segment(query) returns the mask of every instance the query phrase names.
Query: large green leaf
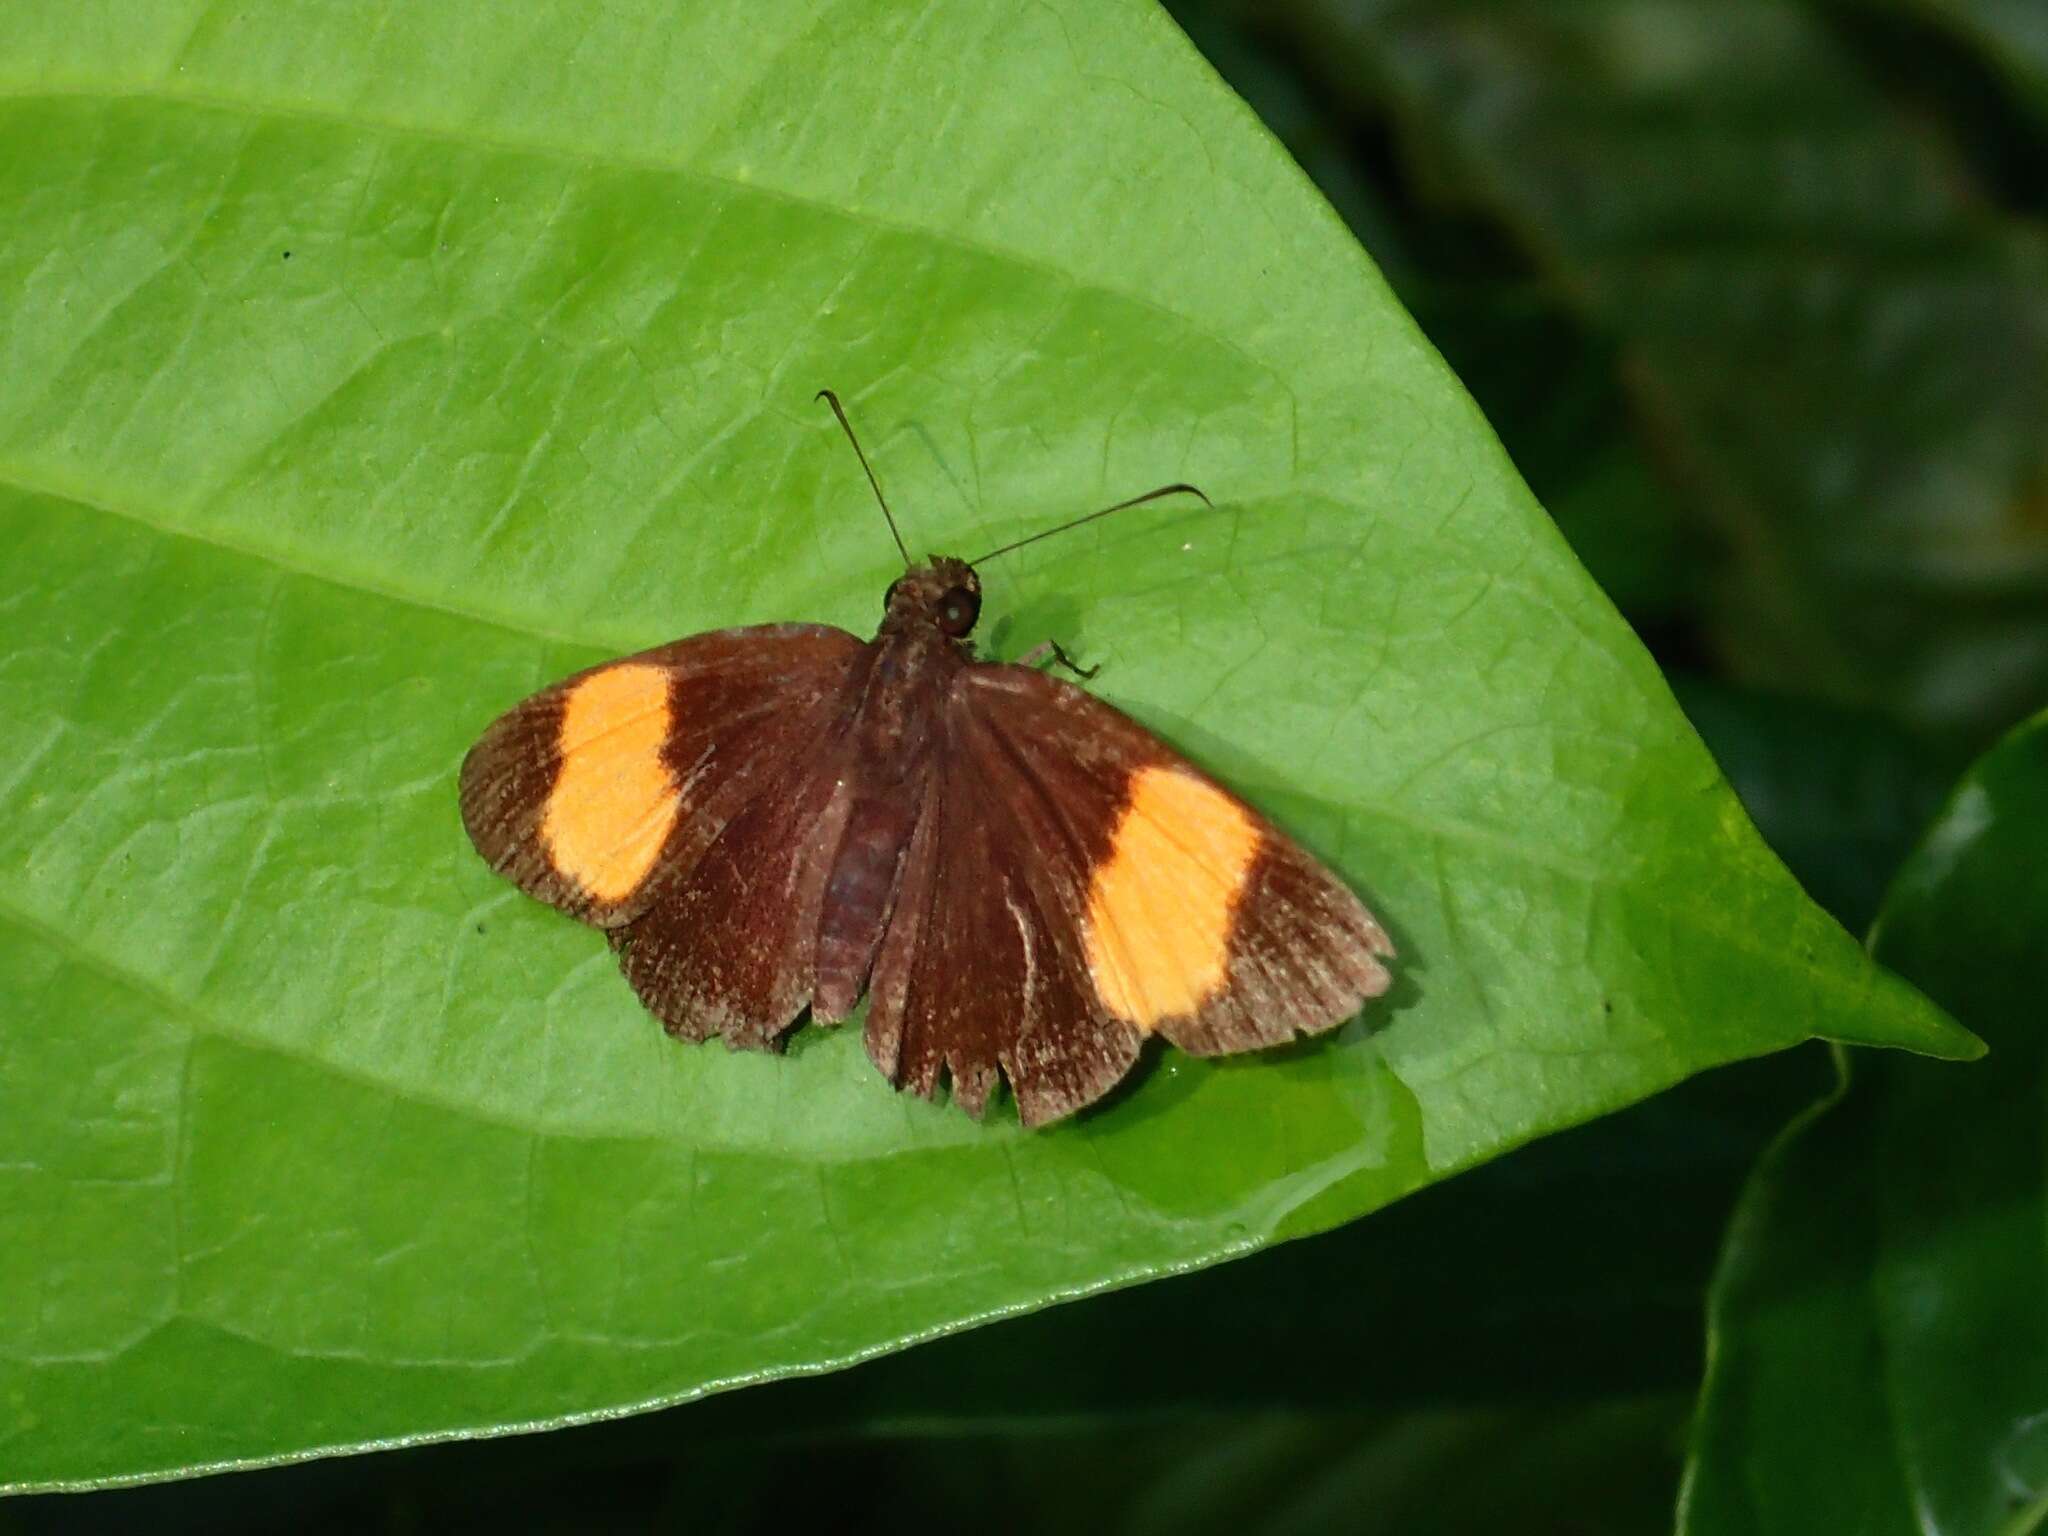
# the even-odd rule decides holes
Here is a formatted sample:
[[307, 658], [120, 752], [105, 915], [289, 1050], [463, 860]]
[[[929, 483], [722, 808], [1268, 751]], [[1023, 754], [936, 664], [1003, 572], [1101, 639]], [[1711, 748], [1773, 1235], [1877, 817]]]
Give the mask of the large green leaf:
[[2048, 715], [2019, 730], [1971, 771], [1897, 879], [1875, 931], [1874, 948], [1980, 1032], [1995, 1053], [1981, 1067], [1931, 1074], [1891, 1060], [1857, 1058], [1839, 1097], [1790, 1131], [1759, 1168], [1730, 1235], [1713, 1296], [1710, 1369], [1691, 1458], [1683, 1527], [1688, 1536], [1831, 1530], [1959, 1535], [2035, 1530], [2048, 1510], [2048, 1283], [2041, 1235], [2048, 1220], [2041, 1103], [2048, 1064], [2042, 997], [2048, 993], [2048, 900]]
[[[981, 1507], [1011, 1511], [1005, 1529], [1044, 1504], [1046, 1446], [1057, 1445], [1063, 1496], [1102, 1497], [1066, 1477], [1080, 1454], [1142, 1456], [1141, 1445], [1212, 1444], [1235, 1423], [1292, 1424], [1304, 1480], [1344, 1481], [1347, 1461], [1318, 1450], [1334, 1435], [1366, 1455], [1388, 1426], [1435, 1424], [1421, 1440], [1391, 1434], [1377, 1463], [1391, 1475], [1404, 1470], [1397, 1452], [1429, 1452], [1409, 1470], [1425, 1480], [1450, 1429], [1474, 1426], [1473, 1457], [1496, 1456], [1488, 1488], [1508, 1474], [1571, 1478], [1580, 1426], [1632, 1419], [1631, 1404], [1697, 1388], [1704, 1294], [1727, 1213], [1764, 1143], [1832, 1077], [1826, 1047], [1816, 1044], [1702, 1074], [1656, 1097], [1417, 1192], [1375, 1217], [1207, 1269], [996, 1322], [843, 1369], [536, 1437], [439, 1442], [363, 1460], [296, 1462], [218, 1479], [163, 1483], [91, 1495], [94, 1531], [270, 1531], [286, 1509], [300, 1533], [436, 1524], [437, 1509], [505, 1507], [530, 1526], [567, 1507], [586, 1530], [615, 1499], [623, 1523], [666, 1493], [704, 1523], [706, 1499], [747, 1513], [746, 1529], [776, 1530], [792, 1483], [813, 1490], [818, 1458], [860, 1462], [859, 1495], [842, 1511], [853, 1525], [881, 1510], [900, 1523], [971, 1464]], [[1670, 1510], [1684, 1436], [1673, 1425], [1650, 1456], [1630, 1454], [1627, 1489], [1652, 1481], [1654, 1503]], [[74, 1530], [79, 1495], [54, 1493], [10, 1504], [7, 1536]], [[1572, 1510], [1581, 1522], [1614, 1505], [1613, 1490]], [[996, 1456], [973, 1442], [1009, 1436], [1022, 1444]], [[764, 1478], [739, 1470], [765, 1454], [780, 1471]], [[1201, 1351], [1161, 1347], [1175, 1339], [1202, 1339]]]
[[[0, 668], [0, 1479], [24, 1485], [115, 1478], [600, 1414], [853, 1359], [915, 1338], [1310, 1232], [1717, 1063], [1823, 1035], [1960, 1055], [1974, 1044], [1810, 905], [1759, 842], [1635, 641], [1575, 566], [1466, 400], [1332, 216], [1167, 23], [1133, 4], [855, 4], [406, 5], [371, 28], [347, 10], [50, 3], [13, 7], [0, 74], [0, 531], [8, 624]], [[802, 1034], [785, 1060], [672, 1045], [637, 1008], [596, 937], [510, 892], [467, 849], [452, 807], [454, 766], [485, 720], [578, 662], [707, 626], [798, 616], [866, 628], [891, 572], [889, 547], [815, 388], [847, 391], [917, 545], [966, 551], [1167, 478], [1201, 481], [1214, 514], [1152, 509], [991, 567], [989, 613], [999, 649], [1055, 634], [1104, 666], [1098, 687], [1252, 793], [1345, 871], [1388, 917], [1405, 961], [1391, 1002], [1332, 1041], [1252, 1062], [1160, 1058], [1111, 1108], [1040, 1135], [891, 1095], [850, 1032]]]

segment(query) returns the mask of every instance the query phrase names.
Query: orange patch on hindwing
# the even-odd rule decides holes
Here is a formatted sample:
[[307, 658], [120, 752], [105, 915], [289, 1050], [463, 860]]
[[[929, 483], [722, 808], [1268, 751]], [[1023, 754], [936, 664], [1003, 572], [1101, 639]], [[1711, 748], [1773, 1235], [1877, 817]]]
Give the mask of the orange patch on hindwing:
[[1085, 947], [1091, 978], [1100, 999], [1113, 1013], [1149, 1031], [1168, 1017], [1193, 1013], [1222, 987], [1226, 979], [1235, 904], [1246, 884], [1261, 841], [1260, 828], [1245, 809], [1214, 786], [1170, 767], [1150, 767], [1134, 773], [1108, 857], [1094, 872], [1088, 896]]
[[558, 736], [560, 770], [546, 802], [539, 830], [553, 867], [599, 901], [616, 902], [629, 896], [650, 873], [682, 809], [682, 798], [662, 753], [671, 732], [669, 676], [662, 668], [628, 663], [594, 672], [571, 688], [565, 700]]

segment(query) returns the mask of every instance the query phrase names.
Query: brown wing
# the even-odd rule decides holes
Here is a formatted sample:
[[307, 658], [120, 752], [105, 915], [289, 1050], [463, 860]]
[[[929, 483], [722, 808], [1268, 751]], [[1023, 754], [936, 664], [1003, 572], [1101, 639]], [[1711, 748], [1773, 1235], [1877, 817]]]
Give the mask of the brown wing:
[[997, 755], [993, 741], [965, 727], [955, 711], [927, 784], [924, 805], [906, 857], [894, 908], [874, 964], [865, 1033], [869, 1056], [892, 1083], [931, 1097], [943, 1073], [951, 1079], [954, 1102], [979, 1118], [1000, 1073], [1009, 1078], [1027, 1126], [1059, 1118], [1107, 1092], [1134, 1065], [1142, 1045], [1142, 1033], [1096, 1004], [1065, 894], [1076, 878], [1063, 847], [1048, 841], [1045, 809]]
[[717, 1033], [733, 1048], [773, 1049], [812, 999], [822, 902], [851, 804], [845, 737], [834, 725], [804, 741], [691, 863], [661, 876], [643, 914], [615, 936], [624, 973], [640, 998], [674, 1035], [699, 1042]]
[[829, 726], [862, 641], [827, 626], [785, 624], [711, 632], [603, 664], [540, 691], [493, 722], [467, 756], [460, 776], [462, 818], [474, 844], [491, 866], [528, 893], [594, 925], [615, 930], [643, 914], [656, 891], [693, 866], [749, 805], [780, 785], [784, 765]]
[[954, 1079], [956, 1099], [978, 1114], [998, 1066], [1011, 1081], [1027, 1126], [1058, 1118], [1096, 1099], [1125, 1074], [1151, 1032], [1200, 1055], [1246, 1050], [1331, 1028], [1388, 987], [1392, 944], [1344, 883], [1266, 820], [1121, 713], [1081, 690], [1027, 668], [984, 664], [963, 672], [945, 715], [947, 747], [911, 852], [895, 916], [877, 961], [868, 1025], [869, 1053], [892, 1080], [929, 1095], [942, 1065]]

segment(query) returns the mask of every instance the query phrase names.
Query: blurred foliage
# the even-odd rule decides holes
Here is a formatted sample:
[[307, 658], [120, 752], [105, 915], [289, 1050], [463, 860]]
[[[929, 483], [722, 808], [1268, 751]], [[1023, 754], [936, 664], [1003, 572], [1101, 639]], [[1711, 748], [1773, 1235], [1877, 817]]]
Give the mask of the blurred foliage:
[[1213, 0], [1183, 7], [1187, 24], [1325, 186], [1470, 389], [1582, 555], [1668, 665], [1705, 665], [1745, 683], [1864, 709], [1980, 747], [2048, 692], [2048, 250], [2040, 223], [2048, 166], [2048, 9], [2024, 0], [1845, 6], [1738, 0], [1291, 0], [1272, 5]]
[[2034, 0], [1861, 0], [1868, 7], [1894, 6], [1953, 36], [1958, 46], [2008, 78], [2020, 103], [2048, 123], [2048, 10]]
[[2048, 861], [2048, 713], [2012, 735], [1969, 773], [1893, 884], [1874, 932], [1873, 950], [1978, 1029], [1996, 1054], [1973, 1070], [1932, 1073], [1847, 1051], [1840, 1096], [1773, 1146], [1746, 1190], [1712, 1294], [1712, 1360], [1694, 1440], [1682, 1527], [1687, 1536], [1760, 1536], [1841, 1528], [1869, 1535], [2035, 1531], [2048, 1516], [2048, 1315], [2041, 1234], [2048, 1220], [2042, 1105], [2048, 1077], [2048, 963], [2041, 870]]
[[[394, 1453], [373, 1467], [342, 1463], [93, 1497], [94, 1531], [176, 1536], [289, 1529], [299, 1536], [346, 1532], [469, 1529], [594, 1533], [684, 1530], [709, 1536], [766, 1536], [816, 1524], [835, 1533], [975, 1530], [988, 1536], [1115, 1532], [1130, 1536], [1313, 1536], [1324, 1531], [1397, 1530], [1408, 1536], [1491, 1536], [1507, 1500], [1525, 1536], [1632, 1536], [1656, 1528], [1666, 1512], [1688, 1404], [1677, 1395], [1552, 1407], [1522, 1405], [1303, 1415], [1254, 1411], [1118, 1424], [1067, 1422], [1014, 1429], [673, 1440], [663, 1453], [631, 1456], [619, 1442], [553, 1435], [525, 1457]], [[70, 1529], [65, 1512], [44, 1502], [1, 1530], [25, 1536]], [[1357, 1511], [1379, 1511], [1386, 1524], [1360, 1525]]]

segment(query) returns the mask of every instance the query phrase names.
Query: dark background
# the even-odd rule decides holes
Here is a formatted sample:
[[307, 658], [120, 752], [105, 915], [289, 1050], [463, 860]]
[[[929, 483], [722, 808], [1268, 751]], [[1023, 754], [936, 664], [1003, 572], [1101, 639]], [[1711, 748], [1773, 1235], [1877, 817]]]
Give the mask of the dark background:
[[[2048, 694], [2048, 14], [1973, 0], [1412, 0], [1189, 0], [1173, 14], [1324, 190], [1473, 394], [1582, 559], [1650, 648], [1766, 834], [1818, 900], [1860, 932], [1897, 862], [1959, 768]], [[0, 1505], [0, 1530], [410, 1531], [448, 1528], [763, 1531], [821, 1518], [833, 1529], [1464, 1532], [1611, 1533], [1668, 1530], [1702, 1350], [1701, 1298], [1732, 1197], [1761, 1145], [1829, 1076], [1819, 1047], [1703, 1077], [1630, 1112], [1543, 1142], [1350, 1228], [1223, 1267], [979, 1330], [832, 1375], [552, 1435], [401, 1451], [113, 1493]]]

